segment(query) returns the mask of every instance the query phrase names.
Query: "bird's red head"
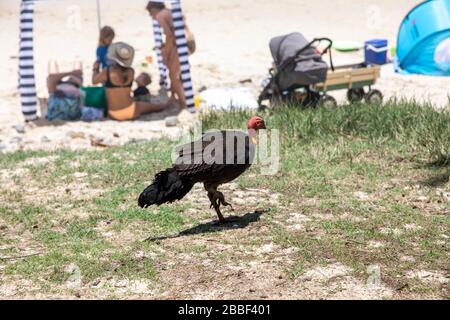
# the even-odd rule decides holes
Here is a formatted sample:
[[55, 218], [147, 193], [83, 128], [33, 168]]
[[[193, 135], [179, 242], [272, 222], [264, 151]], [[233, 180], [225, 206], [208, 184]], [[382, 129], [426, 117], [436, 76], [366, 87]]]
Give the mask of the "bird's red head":
[[261, 117], [257, 116], [253, 116], [248, 122], [247, 126], [249, 130], [253, 130], [252, 129], [256, 131], [262, 129], [266, 129], [265, 123], [264, 121]]

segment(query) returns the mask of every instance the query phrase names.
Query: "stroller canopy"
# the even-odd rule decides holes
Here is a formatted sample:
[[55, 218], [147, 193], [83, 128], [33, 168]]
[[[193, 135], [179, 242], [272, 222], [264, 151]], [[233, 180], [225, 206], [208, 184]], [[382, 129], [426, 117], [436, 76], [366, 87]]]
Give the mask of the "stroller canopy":
[[[278, 65], [295, 56], [299, 50], [306, 47], [310, 42], [300, 33], [296, 32], [276, 37], [270, 40], [270, 48], [274, 61]], [[313, 47], [309, 47], [300, 54], [298, 58], [307, 58], [317, 54]]]
[[450, 75], [450, 0], [430, 0], [422, 3], [411, 10], [404, 19], [399, 30], [397, 45], [397, 52], [400, 68], [407, 72], [430, 75], [437, 75], [446, 76]]
[[273, 58], [278, 70], [278, 84], [282, 90], [288, 90], [297, 87], [312, 85], [326, 80], [328, 65], [322, 59], [320, 54], [301, 33], [293, 33], [276, 37], [271, 40], [269, 45]]

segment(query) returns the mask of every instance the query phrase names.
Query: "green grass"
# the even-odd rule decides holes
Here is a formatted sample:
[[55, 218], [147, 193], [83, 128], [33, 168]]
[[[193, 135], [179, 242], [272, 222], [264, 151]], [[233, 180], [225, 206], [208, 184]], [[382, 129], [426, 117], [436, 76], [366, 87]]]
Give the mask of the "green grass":
[[[365, 266], [375, 263], [382, 265], [384, 279], [395, 287], [399, 284], [398, 274], [410, 269], [447, 270], [449, 244], [447, 239], [442, 246], [442, 235], [448, 235], [450, 224], [450, 202], [445, 198], [437, 195], [442, 188], [450, 189], [450, 111], [437, 112], [429, 106], [421, 106], [413, 102], [398, 102], [392, 101], [381, 106], [356, 105], [342, 106], [335, 110], [317, 109], [302, 110], [294, 107], [262, 112], [268, 128], [282, 129], [281, 154], [282, 164], [280, 172], [272, 177], [262, 176], [253, 178], [243, 177], [244, 186], [265, 188], [282, 193], [297, 211], [309, 216], [326, 213], [331, 215], [331, 220], [314, 219], [306, 224], [307, 232], [292, 233], [281, 227], [272, 231], [277, 243], [298, 248], [298, 259], [290, 274], [297, 277], [310, 266], [330, 260], [336, 260], [352, 267], [364, 277]], [[253, 114], [249, 111], [234, 110], [230, 112], [209, 114], [204, 117], [203, 130], [220, 127], [221, 122], [225, 127], [245, 129], [246, 120]], [[375, 195], [374, 199], [359, 202], [352, 194], [356, 191]], [[420, 207], [414, 202], [422, 193], [430, 197], [430, 202]], [[368, 241], [382, 242], [382, 248], [367, 250]], [[300, 199], [317, 198], [315, 207], [306, 206]], [[384, 234], [379, 231], [386, 229], [401, 229], [402, 233], [398, 235], [392, 233]], [[402, 256], [412, 255], [417, 261], [413, 264], [402, 261]], [[420, 229], [416, 231], [406, 231], [403, 226], [414, 223]], [[421, 186], [420, 192], [413, 193], [407, 189], [417, 185]], [[394, 184], [385, 190], [383, 184]], [[423, 285], [410, 286], [423, 290]], [[349, 215], [360, 220], [349, 219]], [[252, 171], [257, 175], [257, 168]]]
[[[170, 166], [170, 153], [176, 142], [168, 139], [95, 151], [18, 152], [0, 155], [0, 170], [12, 172], [12, 184], [0, 186], [0, 230], [5, 236], [0, 238], [0, 256], [21, 256], [22, 245], [15, 235], [41, 254], [5, 262], [5, 268], [0, 268], [0, 276], [28, 278], [48, 292], [68, 280], [67, 265], [74, 264], [79, 267], [85, 284], [101, 279], [110, 278], [147, 279], [158, 284], [161, 265], [172, 261], [180, 252], [198, 255], [210, 254], [218, 265], [245, 259], [234, 254], [242, 245], [250, 252], [266, 241], [272, 241], [281, 246], [297, 249], [294, 264], [286, 268], [291, 279], [298, 277], [311, 267], [337, 261], [349, 266], [364, 280], [367, 265], [376, 264], [382, 267], [383, 281], [395, 288], [407, 282], [409, 293], [443, 297], [442, 288], [407, 279], [402, 275], [409, 270], [447, 271], [449, 266], [448, 249], [449, 219], [450, 205], [443, 193], [450, 192], [450, 111], [434, 111], [430, 106], [421, 106], [412, 102], [391, 101], [381, 106], [353, 105], [340, 107], [335, 110], [315, 109], [302, 110], [292, 106], [263, 112], [268, 128], [280, 129], [281, 134], [281, 169], [274, 176], [261, 176], [257, 165], [239, 179], [238, 186], [270, 190], [281, 194], [280, 208], [273, 208], [258, 224], [265, 226], [264, 231], [238, 237], [228, 237], [227, 231], [205, 233], [198, 236], [184, 236], [182, 241], [171, 246], [146, 242], [147, 238], [174, 234], [197, 225], [202, 217], [186, 214], [187, 210], [195, 207], [195, 203], [177, 203], [145, 210], [137, 207], [137, 197], [156, 172]], [[251, 111], [210, 112], [202, 117], [203, 130], [233, 128], [244, 129]], [[308, 216], [303, 231], [292, 231], [285, 220], [292, 211]], [[34, 163], [33, 158], [52, 157], [48, 163]], [[214, 248], [216, 242], [232, 247], [229, 251]], [[367, 201], [358, 199], [354, 192], [362, 192], [368, 195]], [[144, 252], [153, 258], [137, 258], [134, 252]], [[214, 215], [205, 205], [203, 218]], [[414, 262], [404, 261], [403, 256], [414, 257]], [[383, 244], [377, 248], [368, 247], [373, 242]], [[194, 242], [200, 239], [215, 240], [211, 242]], [[169, 251], [161, 254], [161, 247]]]
[[[284, 137], [283, 146], [289, 148], [298, 146], [313, 145], [318, 142], [322, 145], [330, 143], [345, 142], [350, 138], [355, 139], [361, 139], [375, 146], [386, 143], [395, 142], [402, 145], [404, 149], [414, 150], [418, 148], [425, 151], [432, 162], [438, 165], [444, 165], [449, 163], [450, 149], [450, 111], [436, 111], [429, 105], [422, 106], [412, 101], [390, 101], [380, 106], [372, 106], [364, 104], [357, 104], [346, 106], [342, 106], [333, 110], [323, 108], [302, 110], [294, 107], [277, 110], [269, 110], [263, 113], [269, 129], [274, 128], [281, 129]], [[245, 128], [246, 121], [252, 115], [252, 111], [234, 110], [225, 114], [220, 112], [208, 114], [203, 118], [203, 129], [218, 128]]]

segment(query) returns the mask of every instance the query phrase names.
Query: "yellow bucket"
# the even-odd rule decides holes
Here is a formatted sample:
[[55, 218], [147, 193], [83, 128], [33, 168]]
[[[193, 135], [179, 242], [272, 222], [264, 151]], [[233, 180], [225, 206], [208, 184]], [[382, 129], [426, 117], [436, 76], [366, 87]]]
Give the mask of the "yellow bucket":
[[201, 97], [198, 95], [197, 94], [194, 98], [194, 105], [196, 109], [199, 109], [200, 107], [201, 101]]

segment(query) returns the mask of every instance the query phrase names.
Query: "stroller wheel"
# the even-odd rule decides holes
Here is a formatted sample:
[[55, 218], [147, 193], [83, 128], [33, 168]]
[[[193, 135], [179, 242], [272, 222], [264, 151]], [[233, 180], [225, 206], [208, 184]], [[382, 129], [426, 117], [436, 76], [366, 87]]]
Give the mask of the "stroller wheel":
[[375, 89], [370, 91], [366, 94], [365, 99], [366, 103], [375, 105], [379, 105], [381, 104], [383, 100], [383, 96], [381, 92], [378, 90]]
[[363, 88], [359, 88], [353, 89], [354, 88], [347, 90], [347, 98], [350, 103], [356, 103], [362, 101], [364, 97], [365, 93], [364, 89]]
[[297, 106], [304, 108], [312, 107], [312, 108], [316, 107], [319, 103], [321, 98], [321, 95], [317, 92], [307, 89], [306, 91], [302, 92], [301, 93], [297, 92], [290, 93], [289, 98], [290, 103]]
[[267, 105], [265, 105], [261, 104], [260, 106], [259, 104], [258, 111], [264, 111], [268, 109]]
[[335, 98], [329, 95], [325, 95], [321, 97], [320, 101], [320, 105], [327, 109], [333, 109], [337, 107], [337, 102]]

